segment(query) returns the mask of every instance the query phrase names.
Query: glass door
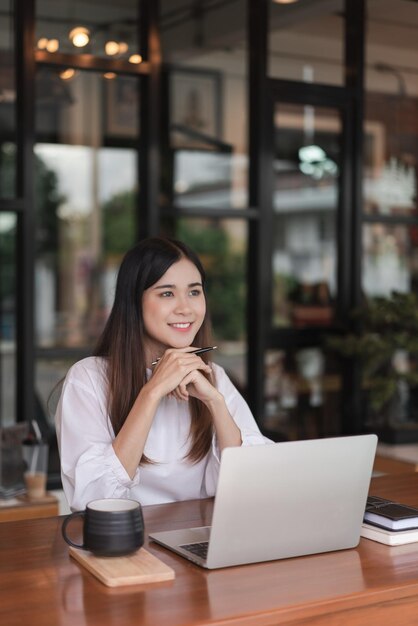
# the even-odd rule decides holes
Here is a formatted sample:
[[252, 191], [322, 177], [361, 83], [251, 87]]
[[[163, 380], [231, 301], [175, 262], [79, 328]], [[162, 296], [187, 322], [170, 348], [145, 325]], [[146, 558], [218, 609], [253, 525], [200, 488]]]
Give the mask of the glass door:
[[266, 339], [264, 390], [264, 429], [276, 439], [297, 439], [332, 435], [338, 432], [337, 408], [339, 399], [340, 379], [335, 367], [323, 347], [323, 336], [332, 329], [337, 317], [339, 297], [339, 226], [341, 222], [341, 189], [343, 158], [343, 111], [341, 107], [281, 100], [275, 100], [273, 107], [272, 151], [271, 246], [270, 252], [271, 286], [268, 327]]

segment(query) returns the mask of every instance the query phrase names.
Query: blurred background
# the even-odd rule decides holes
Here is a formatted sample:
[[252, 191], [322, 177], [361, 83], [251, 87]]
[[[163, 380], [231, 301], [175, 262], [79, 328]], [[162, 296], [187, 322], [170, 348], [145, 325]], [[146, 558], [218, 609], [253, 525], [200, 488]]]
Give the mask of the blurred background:
[[[418, 159], [418, 2], [409, 0], [167, 0], [0, 0], [0, 427], [35, 418], [54, 447], [53, 404], [48, 398], [71, 364], [89, 354], [105, 322], [112, 303], [116, 273], [124, 252], [141, 237], [162, 234], [183, 239], [200, 254], [209, 275], [208, 295], [217, 350], [214, 359], [224, 367], [248, 401], [263, 432], [277, 440], [318, 437], [361, 432], [370, 426], [364, 407], [362, 387], [356, 368], [346, 366], [327, 346], [327, 338], [349, 327], [349, 312], [367, 298], [389, 296], [394, 289], [406, 294], [417, 291], [418, 263], [417, 167]], [[50, 457], [50, 485], [59, 485], [59, 466], [56, 450]]]

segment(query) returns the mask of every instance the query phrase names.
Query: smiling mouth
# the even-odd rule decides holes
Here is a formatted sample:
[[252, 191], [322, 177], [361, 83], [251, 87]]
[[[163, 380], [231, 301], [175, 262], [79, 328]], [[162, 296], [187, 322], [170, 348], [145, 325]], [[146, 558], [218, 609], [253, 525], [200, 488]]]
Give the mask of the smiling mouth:
[[188, 323], [177, 323], [169, 324], [171, 327], [182, 330], [185, 330], [191, 327], [192, 323], [190, 322], [186, 322]]

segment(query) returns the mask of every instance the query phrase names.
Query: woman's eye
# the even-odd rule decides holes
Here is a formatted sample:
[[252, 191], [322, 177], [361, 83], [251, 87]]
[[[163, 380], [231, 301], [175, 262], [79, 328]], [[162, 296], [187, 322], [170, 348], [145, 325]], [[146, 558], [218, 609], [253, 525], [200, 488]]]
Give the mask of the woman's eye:
[[161, 297], [170, 297], [174, 294], [170, 291], [165, 291], [160, 294]]
[[199, 296], [201, 294], [201, 290], [197, 289], [195, 289], [190, 292], [190, 294], [193, 296]]

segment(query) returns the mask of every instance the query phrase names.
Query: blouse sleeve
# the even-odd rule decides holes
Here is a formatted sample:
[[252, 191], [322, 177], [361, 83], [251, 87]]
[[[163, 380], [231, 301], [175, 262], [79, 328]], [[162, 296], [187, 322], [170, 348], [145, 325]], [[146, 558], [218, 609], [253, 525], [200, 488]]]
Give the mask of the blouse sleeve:
[[60, 453], [62, 482], [66, 497], [72, 510], [83, 510], [88, 502], [95, 499], [129, 497], [129, 490], [139, 482], [139, 468], [132, 480], [115, 454], [112, 444], [114, 434], [105, 409], [104, 390], [94, 379], [89, 379], [88, 371], [83, 372], [85, 380], [78, 377], [70, 370], [64, 383], [55, 418], [58, 443]]
[[[261, 445], [272, 443], [270, 439], [262, 435], [257, 425], [248, 405], [231, 381], [224, 370], [219, 366], [214, 366], [216, 375], [217, 387], [219, 391], [223, 394], [226, 404], [231, 415], [241, 432], [242, 446]], [[205, 487], [207, 496], [211, 496], [215, 494], [219, 472], [220, 458], [220, 451], [215, 434], [212, 441], [212, 453], [208, 461], [205, 474]]]

